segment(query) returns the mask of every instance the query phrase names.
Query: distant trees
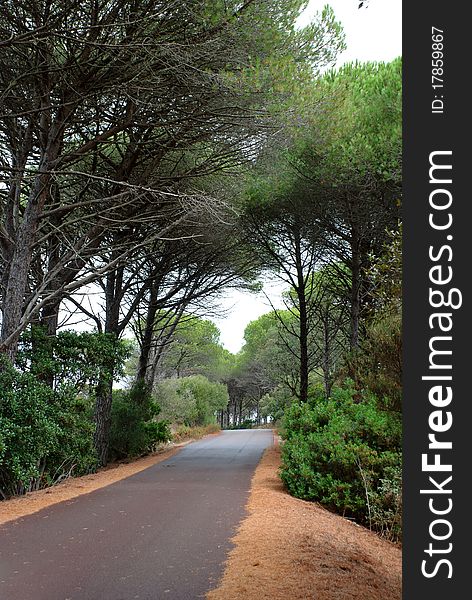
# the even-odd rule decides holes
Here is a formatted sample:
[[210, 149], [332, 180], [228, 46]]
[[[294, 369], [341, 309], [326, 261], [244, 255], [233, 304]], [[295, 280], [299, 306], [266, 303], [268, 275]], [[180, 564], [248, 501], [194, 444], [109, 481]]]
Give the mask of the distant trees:
[[[219, 342], [220, 332], [213, 322], [188, 313], [176, 314], [171, 311], [162, 311], [156, 315], [153, 343], [153, 379], [146, 382], [139, 378], [139, 366], [142, 354], [139, 350], [131, 359], [126, 367], [131, 381], [131, 389], [143, 387], [147, 394], [154, 395], [161, 409], [160, 416], [175, 425], [184, 425], [190, 427], [216, 424], [217, 414], [226, 409], [229, 397], [226, 384], [235, 358]], [[138, 378], [136, 378], [136, 362], [138, 362]], [[139, 324], [135, 323], [134, 328], [139, 330]]]
[[[152, 367], [153, 379], [147, 383], [150, 390], [160, 380], [173, 377], [177, 378], [200, 374], [205, 376], [214, 381], [224, 380], [229, 368], [230, 353], [220, 344], [220, 332], [216, 325], [211, 321], [190, 313], [178, 314], [170, 310], [157, 313], [155, 321], [155, 330], [153, 334], [153, 363]], [[143, 354], [139, 349], [136, 358], [130, 361], [128, 368], [131, 379], [135, 377], [139, 378], [139, 366]], [[140, 327], [138, 322], [132, 325], [138, 333]], [[136, 376], [136, 359], [138, 363], [138, 373]]]
[[[311, 323], [310, 314], [312, 306], [311, 297], [313, 289], [310, 282], [313, 275], [322, 258], [322, 249], [317, 242], [317, 227], [306, 214], [306, 208], [296, 195], [286, 194], [284, 189], [279, 197], [276, 190], [269, 190], [267, 199], [251, 196], [245, 209], [245, 223], [262, 262], [266, 268], [271, 269], [275, 276], [291, 287], [293, 295], [288, 295], [286, 305], [289, 312], [296, 316], [297, 326], [288, 329], [289, 335], [296, 337], [298, 342], [296, 356], [299, 367], [299, 385], [296, 393], [303, 402], [307, 401], [308, 387], [308, 377], [310, 369], [308, 341]], [[295, 352], [294, 348], [289, 344], [291, 351]], [[281, 320], [282, 325], [288, 326]]]
[[189, 426], [205, 426], [216, 422], [216, 413], [226, 408], [228, 401], [228, 392], [224, 383], [212, 382], [202, 375], [193, 375], [188, 377], [166, 379], [159, 382], [156, 387], [156, 397], [162, 409], [162, 416], [175, 424], [183, 424]]
[[159, 366], [159, 378], [172, 376], [181, 377], [198, 374], [204, 375], [213, 380], [220, 380], [225, 378], [225, 361], [228, 351], [222, 347], [219, 340], [220, 333], [214, 322], [191, 315], [183, 315], [178, 324], [167, 346], [164, 350], [161, 362]]
[[[273, 313], [267, 313], [248, 324], [244, 332], [244, 344], [241, 350], [235, 357], [228, 381], [229, 402], [225, 414], [220, 415], [222, 426], [240, 426], [247, 420], [254, 421], [259, 424], [262, 420], [261, 401], [262, 397], [279, 383], [281, 377], [289, 377], [290, 368], [286, 361], [287, 357], [281, 350], [278, 344], [278, 319]], [[288, 356], [288, 361], [292, 364], [292, 356]]]

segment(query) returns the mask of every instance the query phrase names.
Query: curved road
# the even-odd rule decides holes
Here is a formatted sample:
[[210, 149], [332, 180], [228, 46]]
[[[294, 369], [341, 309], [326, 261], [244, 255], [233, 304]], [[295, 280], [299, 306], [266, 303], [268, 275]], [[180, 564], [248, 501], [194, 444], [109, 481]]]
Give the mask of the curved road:
[[60, 503], [0, 527], [0, 600], [197, 600], [218, 582], [235, 527], [243, 517], [252, 475], [265, 448], [272, 444], [272, 432], [268, 430], [228, 431], [186, 446], [175, 456], [114, 484], [69, 501]]

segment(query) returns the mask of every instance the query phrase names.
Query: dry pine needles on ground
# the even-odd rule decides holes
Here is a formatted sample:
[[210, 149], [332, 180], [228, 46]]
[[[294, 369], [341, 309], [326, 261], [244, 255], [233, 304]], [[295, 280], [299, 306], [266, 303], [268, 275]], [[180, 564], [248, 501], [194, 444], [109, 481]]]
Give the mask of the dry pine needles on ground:
[[248, 516], [242, 523], [233, 541], [235, 545], [229, 556], [223, 578], [218, 588], [207, 594], [207, 600], [278, 600], [399, 600], [401, 596], [401, 550], [370, 531], [324, 509], [316, 504], [296, 499], [286, 493], [278, 476], [281, 452], [277, 446], [267, 450], [253, 477], [250, 499], [247, 506]]

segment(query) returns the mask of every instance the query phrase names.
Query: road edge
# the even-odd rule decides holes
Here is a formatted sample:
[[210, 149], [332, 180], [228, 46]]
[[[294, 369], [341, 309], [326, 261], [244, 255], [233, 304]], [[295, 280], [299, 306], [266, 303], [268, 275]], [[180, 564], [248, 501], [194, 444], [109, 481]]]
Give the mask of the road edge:
[[[57, 485], [31, 492], [21, 496], [17, 496], [0, 502], [0, 526], [23, 517], [33, 514], [58, 503], [71, 500], [77, 497], [108, 486], [140, 472], [174, 456], [184, 447], [198, 440], [191, 439], [171, 445], [171, 447], [167, 446], [150, 455], [138, 459], [131, 462], [112, 464], [91, 474], [78, 477], [71, 477]], [[217, 435], [220, 432], [207, 435], [200, 439]]]

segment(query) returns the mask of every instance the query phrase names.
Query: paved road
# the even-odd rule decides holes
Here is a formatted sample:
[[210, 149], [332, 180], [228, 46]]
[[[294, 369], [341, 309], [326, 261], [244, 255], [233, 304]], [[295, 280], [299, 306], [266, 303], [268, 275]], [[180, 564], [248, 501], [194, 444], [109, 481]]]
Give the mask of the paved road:
[[267, 430], [231, 431], [189, 445], [176, 455], [135, 475], [107, 487], [48, 508], [0, 527], [0, 600], [195, 600], [203, 597], [219, 578], [235, 527], [243, 517], [252, 475], [264, 449], [272, 443], [272, 432]]

